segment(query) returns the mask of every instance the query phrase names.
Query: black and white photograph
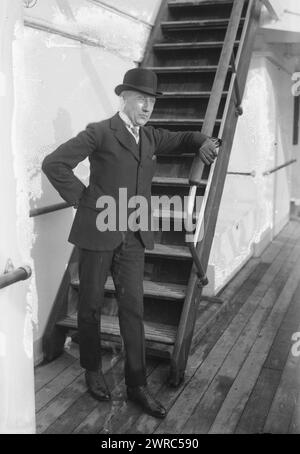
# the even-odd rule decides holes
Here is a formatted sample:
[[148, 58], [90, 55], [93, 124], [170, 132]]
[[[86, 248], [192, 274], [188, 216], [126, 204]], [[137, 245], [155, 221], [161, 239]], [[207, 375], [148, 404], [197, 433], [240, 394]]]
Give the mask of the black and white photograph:
[[142, 449], [202, 449], [202, 435], [233, 435], [300, 434], [300, 0], [0, 0], [0, 435], [95, 435], [89, 438], [100, 449], [135, 451]]

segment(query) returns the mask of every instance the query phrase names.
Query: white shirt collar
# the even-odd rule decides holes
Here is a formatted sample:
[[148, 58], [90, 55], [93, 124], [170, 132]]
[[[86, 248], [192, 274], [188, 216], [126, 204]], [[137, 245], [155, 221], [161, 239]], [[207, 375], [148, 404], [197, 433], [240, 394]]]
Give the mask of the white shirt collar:
[[[135, 126], [133, 125], [131, 120], [129, 118], [123, 111], [119, 111], [118, 113], [120, 117], [126, 125], [127, 126], [131, 127], [131, 128]], [[139, 131], [140, 126], [136, 126], [137, 130]]]

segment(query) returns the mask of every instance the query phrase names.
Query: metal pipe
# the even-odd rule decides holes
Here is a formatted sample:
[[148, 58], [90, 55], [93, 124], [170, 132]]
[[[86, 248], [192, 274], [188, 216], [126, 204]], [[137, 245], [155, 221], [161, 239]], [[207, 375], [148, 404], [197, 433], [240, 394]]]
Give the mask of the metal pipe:
[[150, 29], [152, 28], [152, 24], [134, 15], [120, 9], [115, 6], [109, 4], [102, 0], [88, 0], [88, 1], [97, 5], [120, 16], [124, 16], [126, 19], [141, 23], [146, 26]]
[[277, 21], [279, 20], [279, 17], [272, 4], [270, 0], [261, 0], [262, 4], [263, 3], [270, 14], [272, 18], [273, 19]]
[[274, 168], [267, 171], [263, 172], [263, 176], [267, 176], [277, 171], [294, 163], [297, 162], [297, 159], [293, 159], [289, 161], [288, 161], [285, 163]]
[[[35, 22], [24, 18], [24, 26], [45, 32], [51, 34], [58, 35], [68, 39], [73, 40], [85, 45], [102, 49], [107, 50], [112, 53], [116, 55], [120, 58], [126, 61], [130, 60], [130, 58], [125, 56], [120, 52], [113, 48], [104, 45], [98, 40], [90, 38], [89, 37], [70, 33], [64, 31], [51, 26], [48, 26], [41, 23]], [[137, 63], [139, 62], [134, 62]]]
[[27, 279], [31, 276], [32, 272], [30, 266], [26, 265], [22, 267], [20, 267], [10, 272], [4, 274], [0, 276], [0, 289], [4, 288], [22, 280], [26, 280]]
[[90, 46], [104, 48], [104, 46], [99, 43], [99, 41], [71, 33], [69, 33], [51, 26], [47, 26], [43, 24], [25, 19], [24, 22], [24, 26], [42, 31], [52, 34], [55, 34], [63, 37], [69, 39], [80, 42], [81, 44], [85, 44]]
[[242, 172], [228, 171], [227, 174], [235, 175], [250, 176], [254, 177], [256, 176], [256, 172], [255, 171], [249, 172]]
[[298, 12], [293, 11], [286, 9], [285, 8], [283, 12], [289, 14], [293, 15], [300, 16], [300, 13]]
[[39, 208], [37, 208], [30, 210], [30, 217], [34, 217], [56, 211], [67, 208], [71, 206], [73, 206], [66, 202], [61, 202], [63, 203], [55, 204]]

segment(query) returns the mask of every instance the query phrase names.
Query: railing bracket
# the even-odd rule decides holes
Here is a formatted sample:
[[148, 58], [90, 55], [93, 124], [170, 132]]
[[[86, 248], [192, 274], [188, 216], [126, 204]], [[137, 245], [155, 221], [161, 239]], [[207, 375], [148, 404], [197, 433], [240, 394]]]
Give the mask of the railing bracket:
[[207, 285], [208, 285], [209, 282], [207, 276], [201, 276], [198, 272], [197, 275], [199, 280], [198, 282], [198, 286], [202, 288], [203, 287]]
[[[8, 259], [5, 270], [4, 274], [0, 275], [0, 289], [7, 287], [19, 281], [28, 279], [32, 274], [32, 271], [30, 266], [26, 265], [20, 267], [16, 269], [14, 267], [11, 260], [9, 259]], [[13, 268], [10, 267], [12, 266]]]
[[243, 109], [241, 105], [237, 105], [236, 108], [235, 113], [236, 111], [236, 116], [240, 116], [243, 115]]

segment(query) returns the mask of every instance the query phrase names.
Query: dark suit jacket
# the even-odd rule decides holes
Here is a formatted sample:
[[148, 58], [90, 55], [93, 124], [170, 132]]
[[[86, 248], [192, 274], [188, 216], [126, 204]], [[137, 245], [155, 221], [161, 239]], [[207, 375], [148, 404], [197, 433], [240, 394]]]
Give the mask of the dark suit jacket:
[[[43, 160], [42, 169], [64, 200], [78, 207], [68, 240], [79, 247], [92, 250], [112, 250], [122, 242], [122, 233], [118, 231], [119, 193], [119, 188], [127, 188], [127, 199], [135, 195], [143, 196], [147, 198], [150, 208], [151, 184], [156, 164], [156, 153], [186, 152], [188, 150], [196, 152], [203, 143], [207, 136], [199, 132], [173, 132], [163, 129], [157, 129], [150, 126], [141, 127], [139, 147], [129, 132], [117, 113], [112, 118], [96, 123], [89, 124], [84, 131], [60, 146]], [[112, 196], [116, 202], [117, 222], [117, 231], [99, 231], [96, 222], [100, 209], [96, 207], [97, 198], [105, 195]], [[74, 175], [73, 170], [85, 157], [89, 157], [90, 165], [90, 181], [87, 187]], [[141, 237], [146, 249], [154, 249], [153, 232], [149, 231], [141, 231]]]

